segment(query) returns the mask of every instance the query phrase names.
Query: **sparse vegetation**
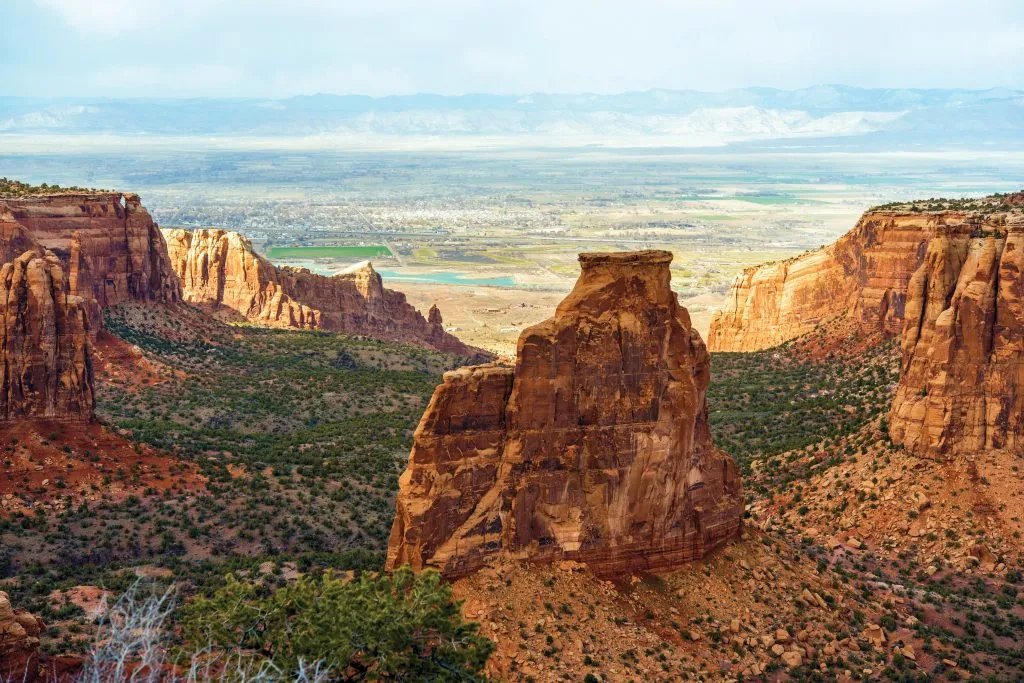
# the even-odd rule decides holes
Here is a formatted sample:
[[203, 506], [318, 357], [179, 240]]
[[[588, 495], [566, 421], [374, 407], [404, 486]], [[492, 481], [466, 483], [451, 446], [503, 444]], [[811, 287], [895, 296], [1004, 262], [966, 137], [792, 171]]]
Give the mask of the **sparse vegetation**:
[[0, 177], [0, 197], [25, 197], [41, 195], [81, 193], [92, 192], [105, 192], [105, 190], [75, 186], [60, 187], [60, 185], [43, 183], [38, 186], [5, 177]]
[[269, 592], [229, 576], [226, 585], [208, 598], [199, 598], [185, 608], [184, 631], [188, 644], [229, 652], [241, 649], [266, 660], [277, 670], [295, 671], [316, 661], [331, 679], [462, 681], [480, 674], [494, 644], [479, 635], [477, 625], [463, 621], [458, 604], [453, 601], [450, 588], [435, 571], [415, 574], [405, 566], [392, 574], [362, 575], [354, 581], [327, 573], [317, 577], [304, 577]]

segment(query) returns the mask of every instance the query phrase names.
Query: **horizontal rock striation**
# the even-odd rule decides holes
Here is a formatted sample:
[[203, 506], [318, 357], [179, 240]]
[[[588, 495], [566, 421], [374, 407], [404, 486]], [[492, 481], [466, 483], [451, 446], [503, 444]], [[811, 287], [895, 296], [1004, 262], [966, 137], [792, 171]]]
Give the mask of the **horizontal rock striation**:
[[93, 376], [90, 354], [88, 305], [82, 298], [71, 294], [61, 262], [55, 255], [37, 247], [0, 266], [0, 420], [23, 418], [43, 418], [73, 421], [92, 419], [94, 405]]
[[466, 345], [444, 330], [440, 312], [433, 308], [428, 321], [406, 300], [405, 295], [384, 288], [381, 277], [368, 262], [352, 268], [347, 272], [329, 277], [312, 273], [308, 270], [275, 266], [254, 251], [249, 241], [239, 233], [214, 229], [190, 230], [164, 230], [172, 266], [182, 282], [184, 299], [263, 325], [343, 332], [429, 346], [442, 351], [467, 356], [485, 356], [482, 352]]
[[713, 447], [707, 423], [705, 394], [709, 379], [709, 354], [669, 285], [670, 252], [646, 252], [581, 255], [582, 273], [573, 291], [558, 307], [554, 317], [521, 333], [515, 368], [488, 365], [466, 368], [445, 374], [418, 427], [406, 471], [401, 478], [386, 566], [435, 567], [449, 577], [469, 574], [498, 554], [539, 562], [570, 560], [586, 562], [600, 575], [670, 568], [698, 558], [739, 532], [743, 507], [741, 485], [733, 460]]
[[898, 334], [902, 328], [906, 291], [910, 278], [920, 264], [929, 240], [942, 225], [964, 223], [964, 214], [931, 214], [873, 211], [865, 214], [851, 231], [830, 246], [784, 261], [745, 269], [732, 285], [724, 308], [711, 321], [708, 346], [711, 351], [754, 351], [772, 347], [810, 332], [820, 324], [851, 313], [865, 331], [877, 331], [890, 336]]
[[935, 458], [990, 449], [1007, 449], [1024, 454], [1024, 281], [1020, 275], [1024, 264], [1024, 217], [1012, 222], [976, 225], [971, 231], [954, 225], [942, 230], [931, 240], [922, 263], [909, 282], [905, 324], [902, 337], [903, 371], [889, 416], [891, 438], [918, 455]]
[[[13, 224], [23, 229], [36, 243], [56, 254], [67, 269], [71, 293], [104, 307], [131, 300], [168, 302], [180, 300], [181, 290], [177, 277], [171, 268], [162, 234], [136, 194], [108, 193], [64, 194], [16, 198], [0, 198], [0, 231]], [[99, 329], [98, 310], [94, 314], [94, 329]]]

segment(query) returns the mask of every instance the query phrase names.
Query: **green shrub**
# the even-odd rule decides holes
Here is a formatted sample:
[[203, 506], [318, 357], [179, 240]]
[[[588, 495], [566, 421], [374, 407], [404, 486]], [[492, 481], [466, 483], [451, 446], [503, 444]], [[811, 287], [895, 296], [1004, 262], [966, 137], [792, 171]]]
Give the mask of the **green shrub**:
[[246, 649], [270, 660], [281, 671], [295, 670], [301, 663], [321, 662], [335, 672], [345, 672], [346, 680], [371, 680], [384, 679], [454, 681], [478, 676], [494, 647], [490, 641], [478, 634], [478, 624], [463, 622], [458, 603], [453, 600], [450, 586], [435, 572], [414, 573], [406, 566], [389, 575], [365, 573], [351, 582], [328, 572], [316, 578], [307, 576], [270, 592], [229, 575], [225, 586], [208, 598], [198, 598], [186, 608], [182, 630], [190, 646], [200, 648], [210, 645], [227, 650]]

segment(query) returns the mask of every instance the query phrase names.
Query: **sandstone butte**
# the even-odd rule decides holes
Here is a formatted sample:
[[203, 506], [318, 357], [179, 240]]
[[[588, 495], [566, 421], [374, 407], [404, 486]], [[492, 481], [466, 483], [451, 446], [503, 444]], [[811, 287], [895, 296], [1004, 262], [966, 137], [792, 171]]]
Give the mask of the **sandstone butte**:
[[213, 229], [188, 230], [168, 229], [164, 231], [172, 267], [182, 282], [184, 300], [263, 325], [351, 333], [428, 346], [446, 352], [466, 356], [487, 357], [486, 353], [465, 344], [444, 330], [442, 316], [435, 306], [425, 319], [406, 299], [404, 294], [383, 288], [382, 278], [367, 261], [332, 277], [315, 274], [306, 269], [275, 266], [255, 252], [250, 242], [238, 232]]
[[723, 308], [712, 318], [708, 344], [710, 351], [754, 351], [772, 347], [810, 332], [820, 324], [847, 314], [853, 315], [865, 329], [876, 329], [887, 335], [897, 335], [902, 327], [907, 286], [912, 275], [920, 264], [929, 240], [940, 227], [948, 223], [962, 223], [966, 217], [950, 213], [936, 214], [873, 210], [865, 213], [853, 229], [829, 246], [786, 260], [745, 269], [732, 284]]
[[88, 309], [85, 300], [69, 293], [69, 286], [61, 262], [54, 254], [36, 247], [0, 265], [0, 421], [25, 417], [75, 421], [92, 419], [93, 411], [93, 374], [89, 351], [90, 347]]
[[93, 415], [93, 375], [90, 357], [91, 342], [102, 326], [101, 308], [129, 300], [174, 301], [180, 299], [180, 283], [170, 267], [162, 235], [136, 195], [115, 193], [67, 194], [0, 198], [0, 420], [39, 418], [72, 421], [90, 420]]
[[450, 578], [470, 574], [496, 556], [540, 562], [575, 561], [587, 563], [598, 575], [611, 576], [633, 571], [668, 569], [698, 558], [739, 532], [743, 508], [741, 484], [734, 461], [713, 446], [708, 426], [705, 394], [709, 380], [709, 354], [670, 287], [669, 251], [581, 255], [582, 274], [552, 318], [522, 332], [514, 369], [493, 364], [465, 368], [445, 374], [418, 426], [406, 471], [402, 474], [386, 566], [434, 567]]
[[917, 202], [883, 207], [867, 212], [853, 229], [829, 247], [782, 262], [748, 269], [734, 282], [726, 307], [712, 321], [709, 346], [713, 351], [751, 351], [769, 347], [809, 332], [822, 323], [850, 314], [859, 330], [901, 337], [902, 373], [889, 414], [889, 429], [892, 439], [917, 455], [935, 458], [1001, 448], [1024, 454], [1024, 402], [1019, 395], [1024, 391], [1024, 285], [1019, 274], [1024, 263], [1024, 192], [973, 200]]
[[938, 234], [969, 233], [991, 228], [1024, 205], [1024, 192], [949, 203], [952, 208], [937, 210], [922, 209], [920, 203], [895, 204], [868, 210], [853, 228], [832, 245], [783, 261], [747, 268], [735, 279], [722, 309], [712, 318], [708, 346], [711, 351], [760, 351], [805, 334], [822, 323], [851, 314], [863, 332], [879, 331], [884, 336], [897, 336], [902, 331], [909, 280], [921, 264], [931, 239]]
[[1024, 279], [1024, 216], [1018, 213], [1001, 225], [984, 225], [970, 233], [955, 226], [946, 227], [930, 240], [922, 263], [909, 282], [902, 341], [902, 372], [889, 417], [891, 439], [919, 455], [940, 459], [946, 456], [1002, 448], [1024, 456]]
[[95, 304], [90, 306], [91, 328], [94, 334], [101, 328], [100, 309], [130, 300], [172, 302], [181, 299], [180, 283], [171, 268], [162, 234], [136, 194], [109, 192], [47, 195], [15, 198], [0, 198], [0, 237], [19, 228], [36, 244], [54, 253], [64, 264], [71, 293]]

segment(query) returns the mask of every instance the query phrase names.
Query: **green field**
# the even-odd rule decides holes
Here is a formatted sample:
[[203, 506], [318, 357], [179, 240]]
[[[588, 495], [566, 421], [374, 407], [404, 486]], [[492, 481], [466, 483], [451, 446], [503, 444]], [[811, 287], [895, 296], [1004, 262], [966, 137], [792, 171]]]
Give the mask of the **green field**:
[[267, 251], [267, 256], [272, 259], [305, 258], [359, 258], [388, 257], [392, 256], [390, 249], [384, 245], [375, 246], [328, 246], [306, 247], [272, 247]]

